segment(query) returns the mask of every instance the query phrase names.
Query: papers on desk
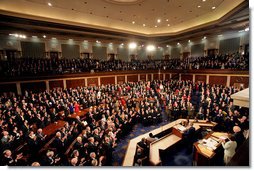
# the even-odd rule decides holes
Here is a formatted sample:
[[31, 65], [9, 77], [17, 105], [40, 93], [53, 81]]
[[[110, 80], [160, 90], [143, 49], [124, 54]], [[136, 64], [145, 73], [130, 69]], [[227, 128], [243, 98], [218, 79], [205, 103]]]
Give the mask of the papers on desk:
[[198, 146], [201, 152], [207, 156], [207, 157], [211, 157], [213, 155], [213, 151], [208, 148], [205, 146], [201, 144], [198, 144]]
[[228, 134], [227, 133], [219, 132], [216, 132], [212, 133], [212, 135], [213, 136], [220, 139], [227, 139], [228, 138]]
[[179, 124], [177, 125], [176, 126], [176, 127], [179, 131], [184, 132], [186, 129], [187, 128]]
[[203, 140], [203, 145], [207, 147], [208, 149], [215, 150], [217, 145], [218, 145], [218, 142], [215, 140], [211, 138], [207, 138], [209, 139], [203, 139], [202, 142]]

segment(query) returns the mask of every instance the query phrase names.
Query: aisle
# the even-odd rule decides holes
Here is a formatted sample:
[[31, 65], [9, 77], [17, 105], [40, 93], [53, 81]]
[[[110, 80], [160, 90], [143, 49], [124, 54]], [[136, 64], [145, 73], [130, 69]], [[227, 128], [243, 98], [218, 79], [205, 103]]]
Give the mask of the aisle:
[[168, 123], [167, 119], [166, 121], [166, 117], [164, 113], [165, 112], [162, 112], [163, 120], [160, 124], [156, 125], [148, 126], [146, 127], [139, 123], [135, 125], [134, 124], [133, 130], [126, 136], [121, 139], [120, 140], [118, 145], [114, 150], [113, 154], [113, 158], [112, 165], [115, 166], [121, 166], [125, 155], [125, 153], [127, 149], [129, 140], [130, 140], [140, 135], [155, 129]]

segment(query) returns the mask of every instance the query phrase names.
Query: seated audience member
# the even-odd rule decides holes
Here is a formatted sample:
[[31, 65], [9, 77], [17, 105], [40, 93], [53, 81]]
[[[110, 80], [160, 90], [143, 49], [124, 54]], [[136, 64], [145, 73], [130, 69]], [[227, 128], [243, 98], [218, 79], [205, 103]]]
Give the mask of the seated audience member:
[[75, 156], [74, 158], [72, 158], [70, 162], [70, 166], [77, 166], [78, 162], [78, 160]]
[[55, 156], [55, 153], [53, 151], [49, 151], [45, 154], [47, 155], [43, 158], [42, 162], [42, 166], [55, 166], [59, 165], [60, 158]]
[[11, 151], [7, 149], [7, 151], [6, 149], [3, 153], [3, 156], [1, 160], [2, 165], [1, 163], [1, 165], [6, 166], [17, 166], [18, 160], [22, 158], [23, 157], [22, 153], [17, 155], [18, 156], [13, 156]]
[[40, 163], [38, 162], [34, 162], [30, 165], [34, 167], [40, 166]]

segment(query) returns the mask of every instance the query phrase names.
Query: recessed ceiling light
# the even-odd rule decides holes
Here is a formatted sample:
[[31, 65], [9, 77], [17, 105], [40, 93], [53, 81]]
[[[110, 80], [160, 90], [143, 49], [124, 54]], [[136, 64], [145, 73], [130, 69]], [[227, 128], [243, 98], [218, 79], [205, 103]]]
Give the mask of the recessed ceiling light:
[[180, 45], [179, 41], [177, 44], [178, 45]]
[[147, 24], [143, 24], [144, 28], [146, 25]]
[[248, 30], [249, 32], [249, 27], [245, 28], [246, 33]]
[[160, 23], [161, 21], [161, 19], [157, 19], [157, 23]]
[[169, 45], [166, 45], [166, 47], [169, 47]]
[[217, 7], [213, 6], [212, 9], [215, 9]]
[[206, 39], [206, 36], [204, 36], [203, 39]]
[[188, 40], [189, 43], [192, 41]]
[[199, 8], [202, 6], [199, 6], [201, 5], [197, 6]]
[[46, 38], [46, 35], [43, 35], [43, 38]]
[[137, 46], [138, 45], [134, 42], [131, 42], [129, 45], [130, 50], [131, 49], [135, 49]]
[[148, 45], [146, 48], [147, 51], [154, 51], [155, 50], [155, 46], [153, 45]]
[[48, 1], [48, 6], [52, 6], [53, 5], [49, 2]]
[[204, 2], [207, 0], [202, 0]]
[[166, 21], [169, 21], [169, 19], [166, 19]]
[[157, 25], [154, 26], [157, 28]]
[[132, 24], [135, 24], [135, 21], [132, 21]]
[[167, 24], [167, 26], [170, 26], [170, 24]]

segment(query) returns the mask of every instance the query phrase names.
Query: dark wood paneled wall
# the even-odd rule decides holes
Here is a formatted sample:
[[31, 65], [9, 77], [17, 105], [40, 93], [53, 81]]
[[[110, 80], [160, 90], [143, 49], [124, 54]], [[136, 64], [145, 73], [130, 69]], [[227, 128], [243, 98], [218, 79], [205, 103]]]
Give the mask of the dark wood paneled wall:
[[121, 84], [125, 82], [125, 76], [117, 76], [117, 84]]
[[209, 76], [209, 84], [212, 85], [214, 84], [217, 85], [215, 84], [220, 85], [226, 86], [227, 80], [227, 76]]
[[127, 77], [127, 81], [130, 82], [138, 82], [138, 75], [128, 75]]
[[66, 80], [66, 87], [69, 88], [74, 88], [78, 87], [85, 86], [85, 80], [83, 79], [74, 79], [72, 80]]
[[146, 81], [146, 75], [144, 74], [140, 74], [140, 80]]
[[195, 80], [196, 82], [200, 81], [206, 83], [206, 75], [195, 75]]
[[153, 81], [151, 80], [152, 78], [151, 74], [148, 74], [148, 81]]
[[192, 75], [187, 74], [189, 75], [185, 74], [187, 75], [183, 74], [181, 76], [181, 80], [188, 80], [192, 81], [193, 79], [193, 75], [191, 74]]
[[63, 80], [56, 80], [54, 81], [49, 81], [49, 88], [51, 89], [58, 88], [59, 87], [64, 88], [63, 84]]
[[98, 82], [98, 78], [96, 77], [94, 78], [87, 78], [87, 85], [90, 86], [98, 86], [99, 85]]
[[100, 83], [104, 85], [109, 84], [115, 84], [115, 77], [101, 77], [100, 79]]
[[46, 83], [44, 82], [30, 82], [26, 83], [22, 83], [20, 84], [21, 86], [22, 93], [26, 92], [24, 91], [28, 91], [37, 92], [35, 93], [41, 92], [46, 90]]
[[159, 74], [155, 73], [157, 74], [153, 74], [153, 80], [163, 80], [163, 74]]
[[170, 74], [165, 74], [165, 80], [169, 80], [170, 78]]
[[11, 83], [9, 84], [0, 84], [0, 93], [6, 92], [10, 92], [17, 93], [16, 83], [15, 85], [15, 83]]
[[236, 83], [244, 84], [245, 89], [246, 88], [249, 87], [249, 77], [237, 76], [231, 76], [230, 81], [230, 86], [232, 86]]

